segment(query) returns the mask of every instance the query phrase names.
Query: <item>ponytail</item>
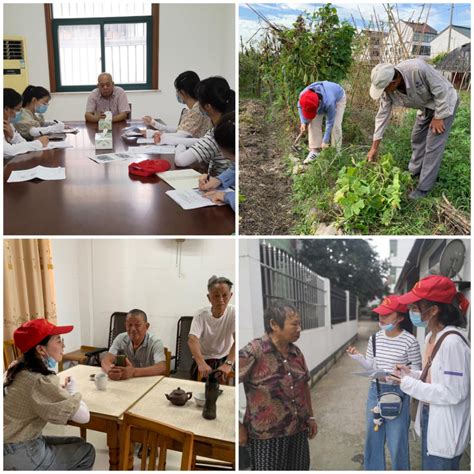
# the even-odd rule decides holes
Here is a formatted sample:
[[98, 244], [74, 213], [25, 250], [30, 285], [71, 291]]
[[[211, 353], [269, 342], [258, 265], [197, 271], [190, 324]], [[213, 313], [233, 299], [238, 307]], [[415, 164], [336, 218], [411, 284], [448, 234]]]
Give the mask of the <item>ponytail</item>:
[[49, 91], [43, 87], [30, 85], [26, 87], [23, 93], [23, 107], [27, 106], [31, 103], [34, 98], [38, 100], [44, 97], [52, 97]]

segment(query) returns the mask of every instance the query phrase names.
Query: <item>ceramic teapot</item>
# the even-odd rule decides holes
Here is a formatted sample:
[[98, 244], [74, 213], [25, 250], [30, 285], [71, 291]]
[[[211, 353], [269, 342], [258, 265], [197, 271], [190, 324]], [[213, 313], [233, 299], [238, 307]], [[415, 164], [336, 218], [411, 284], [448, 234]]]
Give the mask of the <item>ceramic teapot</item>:
[[192, 392], [186, 392], [179, 387], [178, 388], [174, 390], [169, 394], [165, 394], [166, 398], [172, 403], [175, 405], [181, 406], [185, 404], [192, 396]]

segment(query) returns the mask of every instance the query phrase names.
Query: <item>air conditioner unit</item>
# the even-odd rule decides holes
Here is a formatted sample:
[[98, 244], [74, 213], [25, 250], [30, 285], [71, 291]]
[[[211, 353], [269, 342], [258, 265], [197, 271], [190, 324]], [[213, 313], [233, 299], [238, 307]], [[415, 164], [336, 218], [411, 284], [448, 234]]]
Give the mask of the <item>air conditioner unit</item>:
[[26, 57], [26, 46], [24, 37], [18, 36], [5, 36], [3, 48], [4, 50], [4, 69], [3, 67], [4, 85], [5, 88], [14, 88], [18, 93], [22, 94], [25, 89], [29, 84]]

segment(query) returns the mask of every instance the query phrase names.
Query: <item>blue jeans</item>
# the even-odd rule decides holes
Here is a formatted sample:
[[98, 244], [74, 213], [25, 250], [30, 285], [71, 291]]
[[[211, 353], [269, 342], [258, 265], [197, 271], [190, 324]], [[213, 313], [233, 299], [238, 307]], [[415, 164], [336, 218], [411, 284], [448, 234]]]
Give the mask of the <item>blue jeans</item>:
[[452, 458], [444, 458], [433, 455], [428, 455], [427, 442], [427, 438], [429, 414], [429, 405], [424, 404], [422, 410], [421, 426], [422, 428], [422, 470], [459, 470], [460, 461], [462, 454]]
[[364, 464], [364, 470], [386, 470], [385, 453], [385, 443], [387, 443], [389, 449], [392, 466], [392, 470], [410, 470], [409, 453], [409, 440], [408, 436], [410, 423], [409, 404], [410, 397], [402, 392], [398, 385], [380, 384], [380, 393], [389, 392], [395, 392], [403, 398], [401, 414], [395, 419], [391, 420], [384, 420], [378, 431], [374, 431], [373, 414], [370, 410], [377, 405], [377, 391], [375, 382], [372, 382], [369, 390], [366, 411], [366, 434]]
[[74, 470], [92, 470], [95, 459], [95, 450], [93, 446], [79, 437], [67, 437], [41, 436], [30, 441], [18, 443], [4, 443], [4, 470], [59, 470], [63, 471]]

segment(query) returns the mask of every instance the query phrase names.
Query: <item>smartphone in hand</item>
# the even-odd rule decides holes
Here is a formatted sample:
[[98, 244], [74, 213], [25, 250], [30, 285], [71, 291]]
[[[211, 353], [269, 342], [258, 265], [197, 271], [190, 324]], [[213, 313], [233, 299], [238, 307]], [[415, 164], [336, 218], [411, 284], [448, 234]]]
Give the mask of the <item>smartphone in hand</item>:
[[126, 365], [125, 361], [126, 359], [126, 355], [122, 354], [123, 355], [117, 355], [114, 362], [115, 366], [121, 367], [125, 367]]

